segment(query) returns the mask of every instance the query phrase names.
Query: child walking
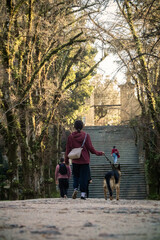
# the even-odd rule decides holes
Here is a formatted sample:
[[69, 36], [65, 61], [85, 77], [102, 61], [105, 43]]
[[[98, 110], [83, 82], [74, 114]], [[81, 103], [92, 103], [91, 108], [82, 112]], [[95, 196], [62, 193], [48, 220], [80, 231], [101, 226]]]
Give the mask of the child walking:
[[62, 158], [61, 157], [59, 165], [58, 163], [55, 170], [55, 180], [57, 185], [58, 183], [60, 191], [60, 196], [63, 198], [67, 198], [67, 193], [69, 186], [69, 180], [71, 176], [71, 170], [70, 166], [65, 164], [64, 158]]

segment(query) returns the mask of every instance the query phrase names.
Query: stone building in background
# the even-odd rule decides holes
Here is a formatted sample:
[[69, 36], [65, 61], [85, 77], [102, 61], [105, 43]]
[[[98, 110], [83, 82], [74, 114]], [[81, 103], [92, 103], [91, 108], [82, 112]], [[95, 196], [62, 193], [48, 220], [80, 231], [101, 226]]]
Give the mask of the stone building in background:
[[120, 91], [120, 95], [121, 109], [120, 113], [121, 123], [126, 123], [130, 120], [140, 115], [141, 114], [141, 110], [140, 105], [137, 98], [136, 99], [135, 86], [136, 85], [132, 84], [128, 79], [127, 82], [125, 84], [121, 85], [119, 85]]
[[82, 119], [86, 126], [93, 126], [114, 125], [127, 124], [130, 120], [140, 115], [141, 111], [139, 103], [136, 97], [135, 90], [135, 85], [133, 84], [128, 80], [125, 84], [121, 85], [118, 85], [119, 89], [114, 88], [113, 85], [110, 85], [106, 88], [102, 89], [100, 86], [100, 90], [94, 90], [94, 93], [91, 95], [90, 99], [87, 100], [86, 104], [88, 108], [88, 112], [82, 116]]

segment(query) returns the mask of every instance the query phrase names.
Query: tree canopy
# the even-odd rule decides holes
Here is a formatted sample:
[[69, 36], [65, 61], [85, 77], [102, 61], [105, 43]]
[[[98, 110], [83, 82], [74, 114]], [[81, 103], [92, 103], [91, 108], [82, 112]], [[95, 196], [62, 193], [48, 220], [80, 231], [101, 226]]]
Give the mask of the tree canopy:
[[[87, 19], [90, 14], [98, 14], [104, 1], [56, 1], [44, 0], [40, 1], [26, 0], [2, 1], [0, 8], [1, 15], [0, 20], [1, 25], [0, 40], [0, 55], [1, 72], [0, 93], [1, 113], [0, 131], [4, 141], [4, 146], [9, 162], [8, 176], [12, 187], [14, 182], [19, 180], [19, 164], [22, 168], [22, 191], [41, 191], [40, 186], [40, 179], [44, 179], [44, 167], [43, 158], [45, 146], [45, 140], [50, 126], [52, 126], [54, 121], [62, 121], [57, 115], [61, 112], [64, 120], [70, 113], [60, 110], [70, 108], [73, 112], [84, 103], [84, 99], [89, 96], [91, 92], [91, 88], [85, 88], [89, 85], [89, 81], [99, 63], [94, 61], [96, 50], [93, 46], [94, 39], [92, 34], [87, 32]], [[38, 180], [39, 186], [36, 185]]]

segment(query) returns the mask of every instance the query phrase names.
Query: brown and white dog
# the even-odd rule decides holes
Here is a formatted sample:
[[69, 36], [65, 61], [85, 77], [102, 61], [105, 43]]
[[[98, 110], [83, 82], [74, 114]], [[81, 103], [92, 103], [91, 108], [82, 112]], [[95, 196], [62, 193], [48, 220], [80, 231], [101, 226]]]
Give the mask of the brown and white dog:
[[108, 191], [110, 196], [110, 200], [113, 200], [113, 190], [116, 189], [116, 199], [119, 200], [120, 188], [120, 181], [121, 175], [120, 164], [116, 165], [112, 164], [112, 171], [107, 172], [105, 175], [103, 184], [104, 194], [105, 199], [107, 200], [107, 189]]

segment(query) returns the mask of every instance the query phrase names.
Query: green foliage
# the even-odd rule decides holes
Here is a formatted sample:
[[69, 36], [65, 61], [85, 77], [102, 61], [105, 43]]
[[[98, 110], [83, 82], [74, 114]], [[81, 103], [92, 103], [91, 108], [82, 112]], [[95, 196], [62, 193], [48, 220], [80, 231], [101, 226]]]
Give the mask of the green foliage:
[[159, 195], [157, 194], [149, 194], [148, 199], [151, 200], [160, 200], [160, 193]]
[[150, 151], [150, 155], [148, 155], [145, 163], [146, 173], [147, 180], [149, 188], [149, 196], [147, 196], [151, 199], [157, 199], [157, 201], [160, 197], [160, 154], [156, 154], [156, 151], [153, 152], [154, 149], [152, 145], [152, 149]]
[[27, 189], [23, 189], [22, 196], [22, 198], [27, 199], [34, 198], [34, 193], [33, 189], [29, 188]]
[[20, 184], [18, 180], [14, 180], [13, 182], [12, 180], [12, 188], [19, 188], [21, 184]]
[[13, 169], [9, 169], [8, 171], [7, 169], [7, 175], [10, 179], [11, 178], [14, 176], [14, 172]]
[[51, 198], [60, 198], [60, 193], [57, 191], [56, 191], [51, 194]]
[[46, 184], [53, 184], [54, 183], [54, 179], [52, 178], [48, 178], [50, 179], [45, 179], [44, 182]]
[[[75, 79], [80, 79], [82, 76], [82, 80], [77, 82], [73, 85], [65, 92], [59, 105], [58, 111], [60, 116], [59, 120], [63, 125], [66, 124], [68, 125], [73, 124], [74, 120], [81, 115], [82, 112], [84, 112], [84, 106], [87, 98], [89, 98], [93, 90], [93, 86], [90, 84], [90, 80], [93, 74], [93, 72], [85, 78], [83, 78], [83, 75], [88, 71], [89, 71], [91, 65], [93, 65], [96, 52], [96, 49], [91, 46], [91, 44], [86, 44], [82, 52], [78, 54], [78, 59], [83, 59], [77, 61], [73, 64], [71, 69], [66, 78], [66, 80], [63, 84], [64, 89], [68, 84], [77, 80]], [[65, 63], [67, 64], [67, 59]], [[63, 119], [63, 121], [60, 120]]]

